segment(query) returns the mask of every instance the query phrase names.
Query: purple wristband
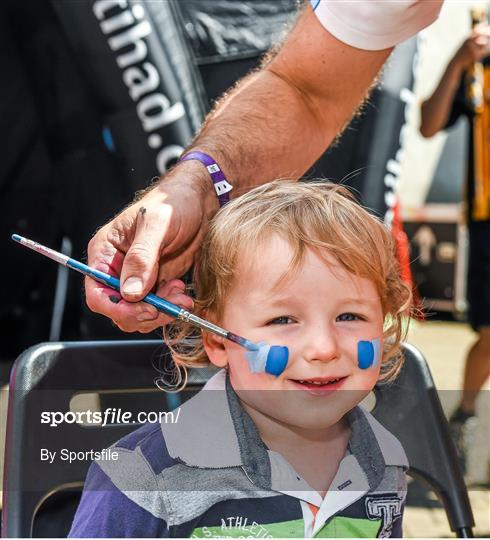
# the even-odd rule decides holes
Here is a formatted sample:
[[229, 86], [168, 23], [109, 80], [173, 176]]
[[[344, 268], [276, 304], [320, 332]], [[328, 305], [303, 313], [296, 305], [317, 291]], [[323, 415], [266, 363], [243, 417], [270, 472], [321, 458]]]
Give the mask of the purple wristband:
[[213, 182], [216, 193], [219, 201], [220, 207], [224, 206], [230, 200], [229, 193], [233, 188], [231, 184], [229, 184], [222, 170], [212, 157], [200, 151], [193, 151], [186, 154], [179, 159], [179, 162], [192, 160], [196, 160], [200, 162], [205, 166], [209, 173]]

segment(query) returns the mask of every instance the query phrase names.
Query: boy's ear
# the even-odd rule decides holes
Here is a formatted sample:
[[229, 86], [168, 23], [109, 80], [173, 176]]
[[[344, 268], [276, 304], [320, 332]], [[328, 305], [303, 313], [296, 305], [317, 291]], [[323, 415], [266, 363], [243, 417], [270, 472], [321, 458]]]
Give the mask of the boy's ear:
[[226, 350], [224, 346], [224, 338], [221, 337], [206, 331], [202, 331], [202, 339], [205, 350], [209, 359], [211, 363], [217, 367], [222, 368], [226, 367], [228, 364], [228, 356]]

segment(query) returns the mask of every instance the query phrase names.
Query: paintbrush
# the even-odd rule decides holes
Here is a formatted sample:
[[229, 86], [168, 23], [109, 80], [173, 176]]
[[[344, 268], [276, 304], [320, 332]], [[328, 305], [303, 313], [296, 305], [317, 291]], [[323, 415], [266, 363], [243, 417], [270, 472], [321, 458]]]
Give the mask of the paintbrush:
[[[255, 373], [265, 372], [278, 377], [287, 366], [289, 352], [286, 346], [269, 345], [265, 342], [255, 343], [245, 338], [241, 337], [197, 316], [186, 310], [150, 292], [141, 300], [151, 305], [158, 310], [168, 315], [186, 322], [201, 329], [212, 333], [238, 344], [249, 351], [246, 355], [251, 371]], [[115, 277], [100, 271], [29, 239], [13, 234], [11, 239], [67, 267], [77, 271], [98, 281], [117, 291], [120, 291], [120, 280]]]

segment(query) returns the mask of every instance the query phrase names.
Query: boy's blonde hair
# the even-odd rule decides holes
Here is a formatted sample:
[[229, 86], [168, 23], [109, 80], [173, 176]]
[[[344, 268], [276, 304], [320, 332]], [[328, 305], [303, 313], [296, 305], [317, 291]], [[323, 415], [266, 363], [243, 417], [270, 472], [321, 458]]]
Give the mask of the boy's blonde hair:
[[[276, 286], [299, 268], [307, 248], [313, 249], [320, 255], [327, 253], [332, 256], [347, 270], [357, 276], [367, 278], [374, 283], [379, 294], [385, 320], [381, 380], [389, 380], [395, 377], [402, 365], [400, 343], [404, 334], [402, 317], [409, 313], [412, 297], [410, 288], [402, 281], [394, 250], [394, 243], [389, 230], [375, 217], [360, 206], [346, 188], [323, 181], [298, 182], [278, 180], [256, 188], [230, 202], [216, 214], [211, 223], [194, 270], [195, 314], [206, 317], [219, 324], [227, 296], [233, 283], [239, 257], [259, 250], [261, 242], [277, 234], [290, 244], [293, 254], [291, 264]], [[181, 366], [202, 367], [209, 364], [199, 331], [182, 321], [174, 321], [164, 331], [175, 362]]]

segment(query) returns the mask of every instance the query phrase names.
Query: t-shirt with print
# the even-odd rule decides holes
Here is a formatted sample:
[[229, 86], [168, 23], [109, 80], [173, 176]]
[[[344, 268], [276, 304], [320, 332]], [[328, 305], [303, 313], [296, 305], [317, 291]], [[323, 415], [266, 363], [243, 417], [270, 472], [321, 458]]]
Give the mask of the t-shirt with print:
[[177, 423], [147, 424], [112, 446], [112, 450], [118, 452], [118, 461], [96, 461], [90, 468], [81, 501], [70, 533], [71, 537], [247, 537], [255, 538], [298, 537], [336, 538], [343, 537], [402, 537], [402, 517], [406, 491], [405, 471], [408, 466], [405, 454], [398, 440], [386, 430], [364, 408], [356, 407], [347, 416], [351, 431], [348, 449], [323, 500], [279, 453], [269, 450], [263, 443], [251, 418], [243, 409], [223, 370], [209, 380], [203, 390], [179, 408]]

